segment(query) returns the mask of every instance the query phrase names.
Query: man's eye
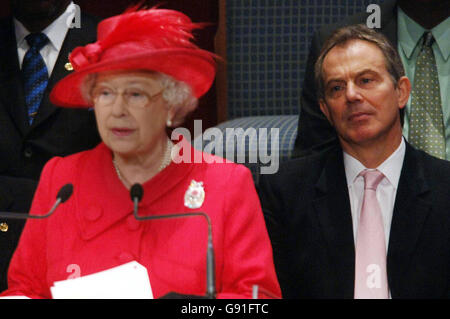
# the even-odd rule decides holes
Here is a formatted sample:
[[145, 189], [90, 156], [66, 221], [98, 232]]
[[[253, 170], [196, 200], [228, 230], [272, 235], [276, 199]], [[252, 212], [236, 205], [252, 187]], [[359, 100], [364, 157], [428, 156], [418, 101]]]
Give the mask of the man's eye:
[[337, 92], [341, 90], [342, 90], [342, 86], [339, 86], [338, 85], [330, 87], [330, 92]]
[[373, 81], [371, 80], [373, 79], [367, 78], [362, 78], [361, 81], [363, 84], [367, 84]]

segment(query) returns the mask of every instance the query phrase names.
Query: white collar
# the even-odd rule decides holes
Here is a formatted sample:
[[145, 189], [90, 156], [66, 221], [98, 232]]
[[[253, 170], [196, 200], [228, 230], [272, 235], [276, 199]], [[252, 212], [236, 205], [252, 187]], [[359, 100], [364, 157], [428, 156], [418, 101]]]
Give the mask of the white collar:
[[[401, 171], [405, 154], [406, 146], [405, 142], [402, 136], [401, 142], [399, 146], [384, 162], [379, 165], [376, 169], [383, 173], [387, 180], [396, 188], [397, 188], [401, 173]], [[344, 160], [344, 164], [346, 176], [348, 186], [352, 185], [360, 173], [367, 168], [358, 160], [344, 151], [343, 154]]]

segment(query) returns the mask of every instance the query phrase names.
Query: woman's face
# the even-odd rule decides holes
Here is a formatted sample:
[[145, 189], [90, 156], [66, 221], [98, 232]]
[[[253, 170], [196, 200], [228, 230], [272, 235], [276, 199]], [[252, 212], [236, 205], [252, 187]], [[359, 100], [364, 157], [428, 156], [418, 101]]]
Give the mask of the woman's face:
[[142, 71], [122, 72], [110, 72], [98, 74], [91, 91], [91, 95], [94, 107], [98, 129], [103, 142], [115, 153], [127, 157], [148, 155], [158, 143], [166, 142], [166, 135], [165, 128], [168, 112], [168, 105], [162, 97], [163, 87], [155, 74]]

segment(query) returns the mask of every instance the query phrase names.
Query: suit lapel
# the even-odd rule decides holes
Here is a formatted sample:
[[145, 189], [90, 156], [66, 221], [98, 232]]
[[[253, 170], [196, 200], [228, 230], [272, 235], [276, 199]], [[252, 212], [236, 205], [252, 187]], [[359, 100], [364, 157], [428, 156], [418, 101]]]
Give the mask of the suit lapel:
[[2, 84], [0, 87], [0, 99], [7, 112], [18, 130], [23, 136], [28, 129], [24, 94], [23, 90], [23, 86], [17, 52], [17, 45], [15, 35], [13, 20], [10, 18], [2, 20], [0, 28], [0, 80]]
[[390, 233], [387, 261], [388, 278], [391, 291], [394, 298], [402, 285], [401, 278], [408, 267], [412, 257], [424, 223], [431, 209], [431, 204], [426, 201], [423, 197], [430, 189], [425, 177], [423, 165], [417, 151], [412, 148], [407, 142], [405, 157], [397, 192]]
[[327, 243], [328, 253], [330, 257], [330, 264], [324, 266], [335, 270], [334, 278], [330, 278], [333, 290], [329, 295], [343, 296], [346, 298], [352, 298], [354, 289], [354, 262], [355, 258], [353, 232], [350, 204], [341, 148], [337, 148], [329, 157], [325, 165], [321, 175], [315, 187], [318, 195], [313, 204], [317, 214], [323, 235]]

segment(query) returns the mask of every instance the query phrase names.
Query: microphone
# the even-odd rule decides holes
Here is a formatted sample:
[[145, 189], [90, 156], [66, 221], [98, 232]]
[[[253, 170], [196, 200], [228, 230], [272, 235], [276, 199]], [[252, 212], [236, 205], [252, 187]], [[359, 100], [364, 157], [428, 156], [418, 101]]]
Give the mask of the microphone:
[[60, 204], [66, 202], [71, 196], [73, 192], [73, 186], [70, 182], [61, 187], [57, 194], [55, 203], [54, 204], [47, 214], [43, 215], [32, 215], [25, 213], [4, 212], [0, 212], [0, 218], [17, 219], [41, 219], [49, 217], [56, 209]]
[[212, 235], [212, 224], [209, 216], [205, 212], [182, 213], [167, 214], [163, 215], [141, 216], [138, 215], [138, 204], [141, 200], [143, 196], [143, 187], [139, 184], [134, 184], [130, 190], [130, 195], [132, 200], [134, 204], [134, 210], [133, 212], [136, 219], [142, 221], [146, 220], [191, 217], [201, 216], [205, 218], [208, 224], [208, 234], [207, 255], [206, 276], [207, 274], [206, 283], [207, 288], [206, 297], [209, 299], [214, 299], [216, 295], [215, 286], [215, 261], [213, 244]]

